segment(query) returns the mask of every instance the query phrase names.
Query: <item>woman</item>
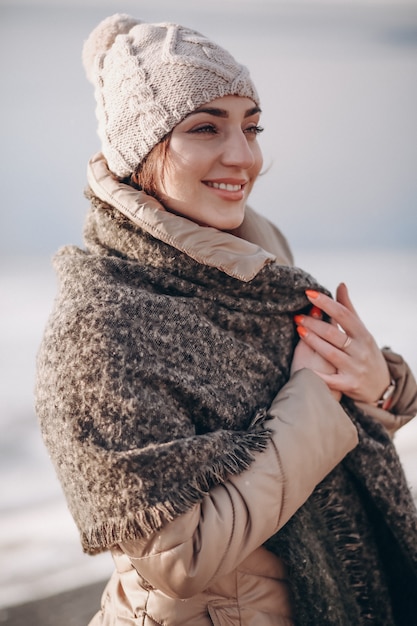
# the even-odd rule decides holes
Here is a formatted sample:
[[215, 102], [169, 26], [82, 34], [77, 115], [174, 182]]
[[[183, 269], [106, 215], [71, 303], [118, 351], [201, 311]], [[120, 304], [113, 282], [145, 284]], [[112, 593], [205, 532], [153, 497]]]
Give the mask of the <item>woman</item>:
[[226, 51], [192, 30], [173, 24], [145, 24], [125, 15], [115, 15], [101, 22], [84, 45], [84, 63], [95, 88], [102, 152], [91, 160], [88, 170], [90, 209], [85, 228], [86, 251], [66, 246], [55, 258], [61, 288], [38, 356], [37, 408], [43, 432], [87, 553], [111, 550], [117, 568], [104, 593], [102, 607], [90, 625], [140, 624], [245, 625], [311, 625], [412, 624], [417, 610], [414, 591], [417, 583], [416, 514], [390, 435], [417, 411], [417, 386], [403, 359], [387, 350], [381, 352], [355, 312], [343, 283], [334, 299], [310, 276], [294, 266], [286, 241], [273, 225], [247, 207], [247, 198], [263, 165], [257, 136], [261, 130], [259, 99], [248, 73]]

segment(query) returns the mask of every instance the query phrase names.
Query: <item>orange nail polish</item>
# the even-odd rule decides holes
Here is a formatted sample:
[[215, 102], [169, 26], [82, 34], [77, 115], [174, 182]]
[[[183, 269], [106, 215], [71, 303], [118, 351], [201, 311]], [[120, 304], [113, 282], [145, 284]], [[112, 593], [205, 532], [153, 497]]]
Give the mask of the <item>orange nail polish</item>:
[[311, 309], [310, 312], [311, 317], [315, 318], [316, 319], [322, 319], [322, 313], [321, 309], [314, 305]]
[[303, 326], [299, 325], [298, 327], [297, 325], [297, 331], [300, 336], [304, 338], [305, 337], [306, 337], [308, 333], [307, 329]]
[[318, 291], [307, 289], [305, 292], [308, 298], [314, 299], [318, 297], [319, 296], [319, 292], [316, 292]]
[[299, 314], [294, 316], [294, 322], [298, 325], [303, 323], [304, 317], [304, 316]]

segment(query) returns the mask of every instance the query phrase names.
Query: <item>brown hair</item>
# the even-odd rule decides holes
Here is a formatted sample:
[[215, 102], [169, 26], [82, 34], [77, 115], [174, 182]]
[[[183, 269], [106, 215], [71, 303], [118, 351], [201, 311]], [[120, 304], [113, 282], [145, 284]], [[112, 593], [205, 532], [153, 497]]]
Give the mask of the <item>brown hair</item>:
[[168, 149], [171, 136], [171, 131], [157, 144], [139, 165], [135, 171], [131, 176], [129, 180], [129, 184], [158, 199], [157, 184], [158, 180], [163, 181], [164, 169], [168, 159]]

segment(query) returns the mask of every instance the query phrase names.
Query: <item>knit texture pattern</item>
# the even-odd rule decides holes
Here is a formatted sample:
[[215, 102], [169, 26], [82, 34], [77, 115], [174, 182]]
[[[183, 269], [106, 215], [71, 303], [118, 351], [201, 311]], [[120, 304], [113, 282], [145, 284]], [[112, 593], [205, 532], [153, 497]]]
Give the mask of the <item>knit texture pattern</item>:
[[[94, 199], [85, 230], [87, 252], [74, 247], [63, 248], [54, 260], [60, 279], [60, 290], [38, 356], [37, 407], [43, 435], [78, 528], [84, 550], [90, 554], [105, 550], [115, 544], [148, 535], [198, 503], [213, 486], [250, 466], [254, 454], [268, 445], [268, 406], [287, 380], [296, 340], [292, 315], [307, 311], [306, 288], [323, 289], [313, 278], [298, 268], [268, 264], [248, 284], [197, 262], [185, 254], [151, 237], [101, 201]], [[318, 487], [308, 501], [266, 546], [288, 563], [297, 616], [297, 626], [408, 625], [415, 623], [417, 577], [416, 514], [394, 446], [382, 427], [368, 418], [349, 400], [344, 405], [359, 429], [360, 444]]]
[[96, 113], [102, 149], [111, 171], [118, 176], [125, 177], [132, 174], [155, 145], [185, 117], [200, 106], [223, 96], [236, 95], [250, 98], [259, 105], [258, 95], [246, 68], [235, 61], [229, 52], [195, 31], [179, 25], [170, 23], [152, 24], [141, 22], [125, 14], [116, 14], [105, 19], [91, 33], [83, 47], [83, 62], [89, 79], [95, 87]]

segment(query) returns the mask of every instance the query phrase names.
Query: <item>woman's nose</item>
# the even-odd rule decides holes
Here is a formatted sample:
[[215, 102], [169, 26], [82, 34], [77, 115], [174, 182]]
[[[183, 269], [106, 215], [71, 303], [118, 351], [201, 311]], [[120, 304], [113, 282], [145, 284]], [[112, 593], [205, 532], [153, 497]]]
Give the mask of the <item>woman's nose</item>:
[[239, 167], [243, 169], [248, 169], [254, 165], [255, 157], [246, 136], [241, 129], [231, 133], [225, 138], [222, 151], [222, 161], [224, 165]]

